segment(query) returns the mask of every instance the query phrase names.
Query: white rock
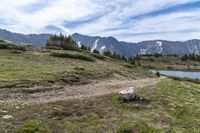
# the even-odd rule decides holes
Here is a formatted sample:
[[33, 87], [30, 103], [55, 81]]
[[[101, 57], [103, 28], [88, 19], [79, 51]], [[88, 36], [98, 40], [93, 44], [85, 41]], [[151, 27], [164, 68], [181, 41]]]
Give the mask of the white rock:
[[85, 70], [84, 67], [80, 66], [77, 66], [73, 69], [78, 70]]
[[125, 90], [123, 90], [118, 93], [120, 98], [121, 98], [128, 101], [132, 100], [136, 97], [135, 90], [133, 87], [131, 87]]
[[8, 113], [8, 111], [4, 110], [0, 110], [1, 113]]
[[10, 115], [5, 115], [1, 118], [6, 119], [12, 119], [14, 117]]

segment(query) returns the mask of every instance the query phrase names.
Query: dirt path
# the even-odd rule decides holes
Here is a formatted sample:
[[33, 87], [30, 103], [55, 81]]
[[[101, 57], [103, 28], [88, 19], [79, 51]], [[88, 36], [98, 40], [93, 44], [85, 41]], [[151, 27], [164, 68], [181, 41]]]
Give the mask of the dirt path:
[[25, 93], [13, 93], [1, 94], [2, 97], [2, 94], [4, 98], [1, 98], [0, 103], [5, 103], [14, 105], [23, 104], [33, 104], [38, 103], [36, 104], [52, 102], [60, 100], [82, 99], [97, 96], [99, 96], [107, 94], [115, 93], [128, 87], [143, 88], [141, 87], [150, 86], [156, 84], [158, 79], [153, 79], [147, 78], [149, 79], [129, 80], [108, 80], [104, 81], [92, 82], [91, 84], [71, 86], [65, 86], [64, 88], [60, 89], [56, 89], [29, 94]]

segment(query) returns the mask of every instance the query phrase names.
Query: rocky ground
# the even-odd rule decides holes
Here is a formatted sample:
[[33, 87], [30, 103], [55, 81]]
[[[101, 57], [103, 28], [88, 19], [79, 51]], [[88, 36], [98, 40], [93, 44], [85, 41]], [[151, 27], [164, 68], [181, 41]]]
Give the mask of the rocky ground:
[[20, 92], [14, 91], [1, 90], [0, 97], [0, 103], [4, 103], [14, 105], [18, 105], [18, 104], [22, 105], [27, 104], [39, 104], [58, 101], [61, 100], [66, 100], [77, 99], [79, 100], [96, 96], [100, 96], [118, 92], [119, 91], [128, 88], [128, 87], [141, 88], [148, 86], [155, 85], [158, 81], [158, 79], [150, 78], [146, 78], [148, 79], [129, 80], [125, 80], [125, 79], [121, 80], [117, 79], [113, 80], [105, 80], [93, 81], [92, 83], [83, 85], [76, 85], [72, 86], [68, 85], [62, 86], [52, 86], [50, 87], [38, 86], [27, 88]]

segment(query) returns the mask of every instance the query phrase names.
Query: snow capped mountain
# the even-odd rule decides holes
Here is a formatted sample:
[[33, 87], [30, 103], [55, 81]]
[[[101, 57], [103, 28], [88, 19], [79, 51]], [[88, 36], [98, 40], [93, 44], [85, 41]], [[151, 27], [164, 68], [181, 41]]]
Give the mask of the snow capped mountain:
[[156, 43], [151, 50], [150, 52], [149, 50], [149, 54], [152, 53], [153, 50], [156, 50], [154, 51], [158, 53], [161, 54], [163, 50], [162, 46], [162, 42], [161, 41], [157, 41]]
[[190, 40], [186, 42], [187, 48], [188, 46], [189, 53], [200, 54], [200, 40], [194, 39], [195, 40]]
[[116, 52], [120, 52], [121, 46], [122, 48], [124, 47], [120, 45], [122, 44], [116, 39], [112, 37], [101, 37], [97, 36], [93, 37], [83, 35], [76, 33], [72, 35], [73, 39], [77, 41], [78, 42], [80, 42], [88, 47], [92, 48], [91, 49], [91, 51], [97, 50], [101, 53], [103, 53], [105, 51], [109, 50], [113, 52], [116, 51]]
[[99, 39], [97, 39], [94, 43], [91, 49], [91, 52], [93, 52], [97, 47]]
[[94, 37], [82, 35], [77, 33], [72, 35], [73, 39], [80, 42], [85, 45], [92, 48], [92, 50], [95, 49], [99, 50], [101, 53], [107, 50], [109, 50], [113, 52], [115, 51], [116, 52], [119, 54], [127, 56], [131, 56], [139, 54], [158, 54], [169, 55], [175, 54], [179, 55], [192, 54], [190, 53], [200, 54], [200, 40], [194, 39], [195, 40], [190, 40], [185, 42], [175, 41], [157, 40], [145, 41], [137, 43], [133, 43], [121, 42], [116, 39], [112, 37], [104, 37], [94, 36]]
[[[78, 47], [81, 47], [82, 44], [86, 46], [91, 48], [91, 51], [95, 50], [95, 49], [101, 52], [99, 53], [102, 53], [105, 51], [109, 50], [128, 57], [129, 56], [133, 56], [139, 54], [157, 54], [155, 53], [166, 55], [171, 54], [169, 55], [175, 54], [179, 55], [192, 54], [192, 53], [196, 54], [200, 54], [200, 40], [195, 39], [186, 41], [185, 42], [175, 41], [157, 40], [145, 41], [137, 43], [130, 43], [119, 41], [116, 38], [112, 37], [89, 36], [84, 35], [76, 33], [72, 35], [72, 38], [78, 43]], [[45, 45], [48, 38], [49, 38], [50, 34], [31, 34], [27, 35], [18, 33], [13, 33], [9, 31], [0, 29], [0, 39], [6, 40], [14, 43], [25, 44], [32, 44], [36, 46], [43, 46]]]
[[151, 48], [143, 48], [145, 49], [141, 48], [139, 53], [137, 54], [151, 54], [156, 53], [161, 54], [163, 50], [162, 43], [162, 41], [156, 41], [156, 43], [151, 46], [149, 47]]

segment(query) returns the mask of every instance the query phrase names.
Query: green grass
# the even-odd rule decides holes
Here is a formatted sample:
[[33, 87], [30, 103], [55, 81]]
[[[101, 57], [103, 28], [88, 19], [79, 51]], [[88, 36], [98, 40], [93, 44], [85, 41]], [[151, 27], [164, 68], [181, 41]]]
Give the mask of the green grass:
[[[63, 50], [46, 50], [26, 51], [18, 53], [12, 52], [12, 50], [0, 50], [0, 87], [9, 87], [7, 88], [18, 86], [25, 86], [29, 84], [31, 85], [38, 84], [47, 84], [63, 82], [63, 83], [76, 84], [86, 83], [94, 79], [103, 78], [107, 78], [112, 77], [113, 73], [117, 73], [126, 77], [144, 77], [147, 75], [143, 69], [139, 68], [127, 68], [123, 66], [128, 63], [105, 58], [104, 60], [93, 57], [94, 56], [87, 52], [82, 52]], [[53, 52], [59, 53], [57, 52], [68, 53], [66, 54], [74, 57], [72, 58], [58, 58], [48, 55]], [[74, 70], [78, 66], [82, 66], [84, 69], [84, 71]], [[95, 63], [94, 61], [95, 58]]]
[[[164, 80], [158, 84], [158, 86], [151, 89], [150, 88], [151, 93], [146, 89], [144, 89], [140, 92], [142, 96], [146, 97], [149, 99], [151, 99], [153, 108], [152, 111], [155, 112], [159, 113], [163, 117], [157, 119], [159, 119], [163, 120], [163, 125], [165, 124], [171, 127], [173, 127], [173, 129], [177, 131], [194, 132], [198, 132], [198, 128], [200, 124], [200, 118], [199, 120], [200, 114], [199, 115], [200, 108], [199, 104], [200, 100], [200, 96], [199, 93], [200, 85], [188, 82], [178, 81], [174, 81], [167, 79], [166, 81], [166, 79]], [[197, 87], [195, 88], [191, 85], [189, 84], [193, 84]], [[156, 119], [156, 117], [153, 118]]]
[[99, 54], [93, 53], [91, 53], [91, 57], [92, 56], [98, 59], [103, 60], [105, 59], [105, 56]]
[[48, 129], [38, 121], [32, 120], [30, 120], [26, 122], [22, 125], [21, 126], [18, 130], [19, 133], [47, 133], [51, 131], [48, 131]]
[[178, 81], [186, 81], [195, 83], [200, 84], [200, 80], [198, 79], [185, 78], [181, 78], [172, 76], [166, 76], [168, 77]]
[[181, 61], [181, 57], [168, 56], [165, 56], [161, 57], [142, 57], [141, 62], [140, 60], [141, 65], [147, 68], [151, 69], [168, 70], [175, 70], [192, 71], [200, 71], [200, 62], [194, 61]]
[[10, 84], [27, 81], [40, 81], [52, 79], [55, 75], [55, 74], [59, 73], [63, 71], [72, 69], [72, 65], [71, 65], [67, 63], [60, 64], [56, 63], [56, 60], [54, 60], [44, 55], [36, 55], [27, 53], [19, 54], [11, 54], [7, 51], [1, 51], [0, 56], [0, 86], [1, 86], [8, 83], [9, 84]]
[[25, 51], [26, 50], [26, 46], [20, 45], [12, 44], [2, 41], [0, 41], [0, 49], [11, 49], [16, 50]]
[[58, 52], [54, 52], [49, 55], [51, 56], [64, 58], [68, 58], [77, 59], [81, 60], [94, 62], [95, 60], [95, 59], [89, 56], [86, 56], [79, 53], [77, 54], [65, 53], [67, 52], [64, 53]]
[[[52, 103], [35, 105], [7, 105], [0, 101], [0, 110], [7, 110], [14, 118], [6, 121], [1, 118], [5, 113], [0, 112], [0, 132], [31, 132], [47, 132], [63, 133], [67, 132], [71, 133], [78, 132], [109, 132], [107, 133], [136, 132], [152, 133], [161, 132], [191, 132], [198, 133], [200, 125], [200, 94], [200, 84], [186, 81], [169, 79], [161, 77], [160, 81], [157, 85], [141, 89], [137, 91], [137, 94], [144, 99], [148, 101], [148, 104], [142, 105], [126, 103], [118, 99], [118, 97], [114, 94], [98, 97], [89, 98], [84, 100], [63, 101], [59, 101]], [[1, 92], [16, 93], [22, 93], [26, 96], [34, 93], [43, 92], [54, 89], [63, 89], [62, 87], [55, 88], [51, 85], [71, 84], [72, 85], [87, 83], [95, 79], [97, 80], [109, 78], [115, 78], [115, 74], [131, 79], [148, 77], [148, 72], [136, 65], [131, 65], [123, 61], [117, 60], [83, 51], [53, 50], [45, 50], [25, 51], [18, 53], [3, 49], [5, 50], [0, 50], [0, 87], [4, 87]], [[50, 53], [64, 53], [64, 58], [49, 56]], [[90, 61], [82, 59], [82, 56], [92, 58], [96, 61]], [[38, 88], [29, 88], [35, 85], [42, 86]], [[81, 65], [82, 70], [75, 69]], [[72, 55], [73, 55], [73, 58], [67, 58]]]
[[[150, 104], [146, 105], [129, 104], [119, 100], [115, 94], [87, 99], [81, 101], [77, 100], [73, 101], [59, 101], [52, 103], [37, 105], [25, 106], [21, 106], [17, 111], [11, 107], [5, 107], [6, 105], [2, 106], [2, 109], [6, 108], [12, 114], [14, 118], [11, 125], [15, 125], [17, 127], [15, 128], [11, 126], [8, 130], [13, 132], [20, 129], [26, 125], [27, 121], [39, 121], [40, 125], [45, 127], [46, 130], [51, 131], [62, 133], [67, 132], [71, 133], [78, 132], [106, 132], [111, 133], [115, 132], [119, 133], [130, 132], [136, 133], [141, 132], [147, 133], [168, 132], [191, 132], [198, 133], [200, 124], [200, 105], [199, 107], [200, 99], [199, 91], [200, 89], [200, 85], [195, 83], [171, 80], [172, 79], [163, 78], [158, 84], [154, 86], [141, 89], [137, 92], [140, 97], [150, 100]], [[5, 129], [1, 127], [0, 130], [4, 131]]]
[[63, 48], [54, 46], [46, 46], [42, 48], [46, 49], [59, 50], [63, 50]]

